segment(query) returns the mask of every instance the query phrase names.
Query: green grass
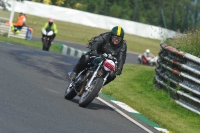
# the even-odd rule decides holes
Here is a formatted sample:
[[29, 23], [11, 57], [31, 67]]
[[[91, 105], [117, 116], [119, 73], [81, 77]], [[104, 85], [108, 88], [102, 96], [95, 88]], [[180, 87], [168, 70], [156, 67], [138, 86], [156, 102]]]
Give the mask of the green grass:
[[[30, 40], [26, 40], [10, 37], [8, 38], [4, 36], [0, 36], [0, 40], [6, 42], [15, 43], [28, 46], [31, 47], [33, 47], [37, 49], [41, 49], [42, 51], [42, 42], [38, 42]], [[60, 44], [56, 44], [56, 43], [51, 46], [49, 51], [59, 53], [61, 53], [61, 48], [60, 50], [58, 45]]]
[[115, 98], [127, 104], [158, 124], [167, 129], [173, 133], [196, 133], [200, 131], [200, 125], [199, 127], [200, 120], [200, 116], [190, 111], [175, 103], [170, 97], [167, 93], [159, 89], [154, 89], [153, 79], [155, 72], [153, 67], [149, 67], [145, 66], [137, 65], [126, 64], [124, 68], [123, 73], [120, 77], [115, 79], [116, 80], [107, 85], [103, 88], [102, 92]]

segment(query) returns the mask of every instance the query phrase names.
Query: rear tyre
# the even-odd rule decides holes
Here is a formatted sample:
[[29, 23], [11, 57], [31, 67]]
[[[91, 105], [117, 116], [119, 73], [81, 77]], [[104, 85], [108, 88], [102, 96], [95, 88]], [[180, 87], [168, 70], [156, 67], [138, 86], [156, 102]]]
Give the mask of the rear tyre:
[[97, 78], [93, 80], [91, 84], [91, 88], [90, 86], [89, 90], [85, 90], [81, 96], [80, 100], [79, 101], [79, 106], [84, 108], [90, 104], [95, 98], [97, 96], [103, 85], [103, 78]]
[[76, 95], [76, 93], [74, 89], [74, 86], [72, 84], [71, 82], [67, 88], [66, 87], [65, 96], [64, 95], [65, 99], [69, 100], [73, 99]]

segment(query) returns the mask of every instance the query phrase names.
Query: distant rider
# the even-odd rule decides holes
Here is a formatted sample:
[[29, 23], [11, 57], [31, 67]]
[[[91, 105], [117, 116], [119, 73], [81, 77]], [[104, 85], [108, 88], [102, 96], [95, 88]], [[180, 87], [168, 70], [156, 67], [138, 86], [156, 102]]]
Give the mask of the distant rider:
[[[51, 39], [53, 39], [51, 41], [52, 43], [55, 38], [58, 32], [56, 24], [55, 24], [53, 19], [51, 17], [47, 23], [45, 23], [45, 24], [42, 29], [42, 30], [51, 29], [54, 33]], [[42, 33], [42, 40], [44, 36]]]
[[147, 50], [143, 53], [143, 56], [146, 60], [148, 63], [152, 64], [153, 60], [153, 59], [155, 56], [151, 53], [149, 49], [145, 49]]
[[110, 54], [116, 58], [118, 62], [117, 67], [115, 72], [112, 72], [105, 83], [106, 84], [107, 84], [116, 78], [116, 75], [120, 75], [122, 73], [124, 62], [125, 64], [127, 48], [126, 41], [122, 39], [124, 39], [124, 32], [123, 28], [119, 26], [114, 26], [110, 32], [103, 33], [98, 36], [95, 37], [90, 40], [88, 46], [91, 50], [85, 54], [80, 58], [78, 62], [75, 66], [71, 74], [70, 75], [70, 79], [73, 80], [75, 79], [76, 75], [86, 67], [89, 62], [91, 62], [90, 57], [91, 56], [97, 56], [104, 53]]

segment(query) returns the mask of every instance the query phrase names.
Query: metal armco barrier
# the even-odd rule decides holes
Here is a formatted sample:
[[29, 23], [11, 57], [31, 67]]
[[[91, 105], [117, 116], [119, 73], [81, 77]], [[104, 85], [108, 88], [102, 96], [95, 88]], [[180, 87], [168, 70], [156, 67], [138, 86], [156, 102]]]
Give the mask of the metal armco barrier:
[[154, 79], [156, 87], [157, 86], [160, 88], [164, 88], [164, 90], [169, 91], [171, 96], [175, 101], [178, 104], [200, 115], [200, 58], [198, 58], [194, 56], [187, 53], [185, 53], [174, 48], [164, 43], [161, 43], [160, 45], [162, 49], [159, 53], [159, 57], [158, 62], [159, 66], [155, 69], [156, 73]]

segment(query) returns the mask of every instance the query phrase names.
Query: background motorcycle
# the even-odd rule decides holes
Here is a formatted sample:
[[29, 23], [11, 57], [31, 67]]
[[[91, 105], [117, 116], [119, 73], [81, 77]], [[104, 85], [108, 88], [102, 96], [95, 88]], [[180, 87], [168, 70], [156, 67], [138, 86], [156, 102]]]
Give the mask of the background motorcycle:
[[150, 58], [148, 62], [147, 60], [143, 55], [139, 55], [138, 58], [139, 64], [142, 64], [152, 66], [158, 66], [157, 59], [158, 61], [158, 56], [152, 57], [148, 57]]
[[42, 30], [43, 37], [42, 38], [42, 42], [43, 46], [42, 50], [47, 51], [49, 51], [49, 49], [51, 45], [52, 38], [53, 34], [54, 34], [52, 30], [47, 28], [47, 29]]
[[79, 106], [81, 107], [85, 107], [93, 101], [96, 96], [98, 96], [98, 94], [110, 74], [111, 71], [115, 71], [115, 67], [117, 63], [117, 60], [113, 56], [105, 54], [102, 55], [97, 57], [95, 56], [91, 57], [92, 61], [90, 65], [89, 63], [89, 67], [86, 67], [84, 70], [77, 74], [77, 76], [74, 81], [71, 82], [67, 88], [65, 92], [65, 99], [70, 100], [74, 98], [77, 94], [80, 97], [79, 102]]

